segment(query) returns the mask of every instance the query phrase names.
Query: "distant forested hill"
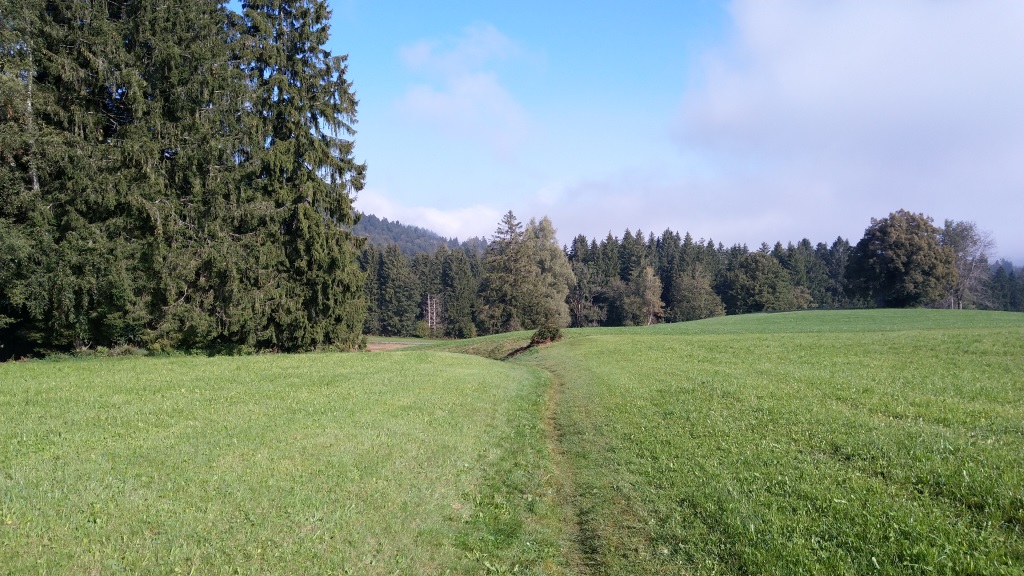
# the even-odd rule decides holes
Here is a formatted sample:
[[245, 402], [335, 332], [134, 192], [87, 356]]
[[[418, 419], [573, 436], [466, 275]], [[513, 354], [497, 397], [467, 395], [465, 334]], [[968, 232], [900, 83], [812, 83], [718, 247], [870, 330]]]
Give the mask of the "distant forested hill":
[[410, 257], [419, 254], [432, 254], [441, 246], [452, 248], [464, 247], [482, 253], [486, 248], [486, 241], [479, 238], [473, 238], [461, 243], [457, 238], [449, 239], [427, 229], [412, 225], [403, 224], [398, 221], [390, 221], [386, 218], [380, 218], [372, 214], [363, 214], [358, 223], [353, 227], [353, 231], [357, 236], [366, 237], [370, 243], [382, 248], [390, 244], [396, 244], [403, 254]]

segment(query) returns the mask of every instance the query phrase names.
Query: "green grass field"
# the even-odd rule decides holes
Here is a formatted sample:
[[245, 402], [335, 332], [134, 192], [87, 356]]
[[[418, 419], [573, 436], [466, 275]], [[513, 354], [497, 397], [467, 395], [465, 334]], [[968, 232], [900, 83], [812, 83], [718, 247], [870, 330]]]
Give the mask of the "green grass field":
[[561, 389], [558, 419], [562, 445], [572, 463], [586, 559], [601, 574], [703, 573], [710, 574], [1022, 573], [1024, 569], [1024, 318], [1020, 315], [936, 311], [818, 312], [738, 317], [650, 328], [573, 332], [566, 342], [519, 359], [553, 372]]
[[0, 574], [371, 574], [476, 573], [530, 566], [557, 570], [561, 559], [562, 513], [553, 505], [550, 460], [540, 420], [549, 380], [538, 370], [461, 355], [410, 352], [403, 354], [326, 354], [220, 358], [199, 357], [102, 359], [0, 365]]
[[565, 340], [497, 362], [530, 339], [526, 332], [375, 354], [328, 354], [207, 359], [192, 357], [79, 360], [0, 365], [0, 573], [63, 573], [652, 574], [1024, 574], [1024, 314], [923, 310], [755, 314], [644, 328], [567, 330]]

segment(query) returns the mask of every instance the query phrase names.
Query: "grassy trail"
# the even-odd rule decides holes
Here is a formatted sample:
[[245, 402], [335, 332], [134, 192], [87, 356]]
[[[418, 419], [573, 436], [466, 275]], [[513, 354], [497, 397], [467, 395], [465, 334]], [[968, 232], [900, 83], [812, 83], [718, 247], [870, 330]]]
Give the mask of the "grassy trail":
[[544, 414], [543, 425], [550, 455], [556, 496], [563, 515], [562, 523], [564, 527], [563, 543], [563, 555], [568, 573], [578, 576], [590, 576], [598, 566], [589, 526], [582, 520], [578, 506], [579, 497], [575, 483], [576, 474], [564, 446], [563, 433], [558, 422], [558, 415], [563, 403], [562, 399], [564, 384], [556, 375], [550, 374], [551, 383], [549, 387]]

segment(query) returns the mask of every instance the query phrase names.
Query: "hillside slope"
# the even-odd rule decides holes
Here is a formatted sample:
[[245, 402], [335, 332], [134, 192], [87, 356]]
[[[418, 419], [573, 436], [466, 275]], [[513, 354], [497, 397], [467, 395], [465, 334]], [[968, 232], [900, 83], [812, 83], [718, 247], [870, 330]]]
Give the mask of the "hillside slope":
[[1024, 314], [921, 310], [872, 312], [816, 312], [732, 317], [648, 328], [569, 331], [566, 340], [517, 357], [514, 361], [549, 370], [558, 386], [557, 434], [574, 487], [576, 512], [580, 519], [579, 548], [600, 574], [798, 574], [1011, 573], [1024, 566], [1024, 380]]
[[446, 238], [430, 230], [417, 226], [405, 224], [398, 221], [390, 221], [386, 218], [380, 218], [372, 214], [362, 214], [358, 223], [351, 229], [357, 236], [364, 237], [372, 244], [382, 248], [395, 243], [408, 258], [422, 253], [431, 254], [443, 246], [453, 249], [463, 247], [471, 251], [482, 253], [486, 248], [486, 240], [479, 238], [471, 238], [461, 242], [456, 238]]

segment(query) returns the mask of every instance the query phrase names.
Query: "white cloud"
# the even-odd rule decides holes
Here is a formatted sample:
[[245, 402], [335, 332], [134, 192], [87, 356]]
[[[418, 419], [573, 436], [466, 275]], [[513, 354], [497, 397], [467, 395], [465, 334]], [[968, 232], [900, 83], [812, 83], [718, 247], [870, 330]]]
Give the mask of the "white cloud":
[[[807, 222], [800, 222], [781, 205], [766, 198], [749, 198], [739, 202], [728, 200], [728, 185], [694, 181], [686, 182], [674, 181], [655, 169], [644, 171], [631, 171], [596, 179], [579, 181], [553, 190], [544, 188], [527, 208], [527, 214], [548, 214], [560, 232], [559, 241], [567, 245], [577, 233], [601, 240], [609, 233], [620, 238], [627, 228], [633, 233], [641, 230], [646, 238], [651, 232], [657, 236], [667, 229], [726, 244], [747, 243], [753, 248], [763, 241], [788, 240], [776, 235], [780, 226], [787, 226], [822, 241], [835, 237], [834, 230], [825, 230], [823, 237], [813, 235], [817, 230], [808, 230]], [[553, 205], [547, 198], [554, 194], [559, 201]]]
[[454, 76], [480, 69], [490, 62], [515, 57], [522, 53], [521, 48], [491, 24], [478, 24], [467, 27], [460, 38], [450, 39], [444, 45], [440, 42], [432, 40], [419, 41], [399, 49], [399, 56], [403, 63], [411, 69], [422, 72]]
[[[737, 0], [731, 7], [736, 32], [727, 45], [704, 56], [701, 83], [684, 97], [677, 139], [688, 153], [700, 155], [715, 168], [718, 192], [740, 218], [781, 209], [798, 221], [828, 220], [839, 233], [858, 236], [871, 216], [883, 216], [901, 207], [943, 218], [976, 221], [981, 228], [993, 230], [1003, 252], [1024, 257], [1024, 238], [1017, 232], [1024, 205], [1024, 55], [1024, 3], [995, 0], [950, 1], [938, 0]], [[711, 194], [711, 187], [686, 185], [693, 194]]]
[[517, 45], [490, 24], [467, 27], [462, 36], [443, 45], [434, 41], [421, 41], [402, 48], [399, 57], [412, 70], [428, 76], [433, 81], [414, 84], [397, 103], [398, 110], [413, 123], [425, 125], [451, 138], [486, 146], [500, 158], [510, 158], [525, 144], [532, 127], [528, 114], [500, 81], [496, 72], [487, 68], [489, 64], [521, 54]]
[[523, 109], [499, 83], [495, 75], [491, 73], [467, 73], [449, 79], [444, 87], [440, 90], [428, 85], [418, 85], [411, 88], [399, 103], [400, 108], [413, 119], [426, 123], [451, 137], [483, 142], [501, 157], [509, 157], [526, 141], [529, 123]]
[[360, 192], [356, 204], [358, 210], [383, 218], [425, 228], [448, 238], [458, 238], [463, 240], [476, 236], [489, 237], [500, 221], [501, 212], [489, 206], [477, 205], [446, 210], [421, 206], [409, 206], [392, 199], [383, 191], [367, 188]]

